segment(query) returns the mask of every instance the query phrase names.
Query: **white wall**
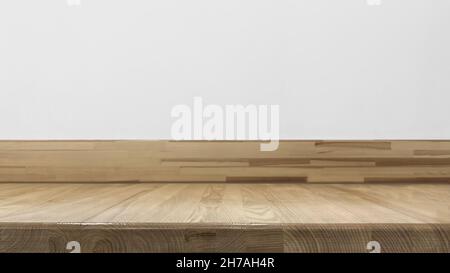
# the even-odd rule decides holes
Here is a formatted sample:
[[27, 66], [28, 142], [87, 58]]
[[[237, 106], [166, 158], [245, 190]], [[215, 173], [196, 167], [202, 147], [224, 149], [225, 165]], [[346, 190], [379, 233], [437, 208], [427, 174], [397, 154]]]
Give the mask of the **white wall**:
[[282, 138], [348, 139], [355, 138], [373, 139], [450, 138], [450, 0], [383, 0], [382, 6], [368, 6], [365, 0], [166, 0], [81, 0], [80, 7], [68, 7], [65, 0], [1, 0], [0, 5], [0, 139], [112, 139], [116, 138], [147, 139], [170, 138], [171, 108], [176, 104], [192, 104], [193, 96], [202, 96], [206, 104], [280, 104]]

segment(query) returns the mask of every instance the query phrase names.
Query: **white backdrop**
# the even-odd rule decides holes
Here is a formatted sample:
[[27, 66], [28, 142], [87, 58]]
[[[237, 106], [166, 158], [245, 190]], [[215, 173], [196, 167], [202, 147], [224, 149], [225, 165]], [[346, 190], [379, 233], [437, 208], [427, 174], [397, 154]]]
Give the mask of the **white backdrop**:
[[381, 6], [368, 6], [365, 0], [154, 0], [81, 0], [81, 6], [68, 7], [66, 0], [1, 0], [0, 5], [0, 139], [170, 139], [170, 129], [173, 119], [169, 114], [175, 104], [192, 104], [193, 96], [201, 96], [206, 104], [280, 104], [280, 137], [291, 139], [379, 139], [450, 138], [450, 0], [382, 0]]

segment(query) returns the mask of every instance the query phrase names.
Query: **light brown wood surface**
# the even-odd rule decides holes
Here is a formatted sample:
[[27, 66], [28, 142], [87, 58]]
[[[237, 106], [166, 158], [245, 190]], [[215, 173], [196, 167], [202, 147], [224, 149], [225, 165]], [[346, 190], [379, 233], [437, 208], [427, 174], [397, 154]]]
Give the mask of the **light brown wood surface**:
[[260, 142], [242, 141], [190, 141], [177, 142], [173, 141], [0, 141], [0, 182], [233, 182], [348, 183], [394, 183], [399, 182], [450, 183], [450, 141], [281, 141], [279, 149], [272, 152], [260, 152]]
[[366, 244], [373, 240], [380, 242], [384, 252], [450, 252], [450, 185], [444, 184], [355, 184], [333, 185], [309, 184], [243, 184], [169, 183], [105, 184], [5, 183], [0, 186], [0, 252], [65, 252], [65, 243], [74, 240], [81, 242], [83, 252], [338, 252], [367, 252]]
[[358, 185], [258, 184], [250, 184], [160, 183], [144, 184], [45, 184], [9, 183], [0, 185], [0, 222], [31, 223], [55, 223], [59, 222], [82, 223], [189, 223], [236, 224], [289, 224], [294, 223], [321, 224], [350, 223], [354, 224], [373, 223], [450, 223], [450, 185], [444, 184]]
[[366, 246], [369, 241], [379, 241], [383, 252], [450, 252], [450, 141], [282, 141], [278, 150], [273, 152], [259, 152], [259, 142], [201, 142], [143, 141], [0, 141], [0, 252], [67, 252], [66, 245], [69, 241], [81, 242], [82, 252], [368, 252]]

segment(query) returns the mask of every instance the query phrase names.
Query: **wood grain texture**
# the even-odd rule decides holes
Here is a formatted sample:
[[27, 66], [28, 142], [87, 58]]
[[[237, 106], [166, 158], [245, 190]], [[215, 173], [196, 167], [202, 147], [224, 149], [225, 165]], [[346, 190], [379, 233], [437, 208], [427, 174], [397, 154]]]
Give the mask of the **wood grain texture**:
[[375, 240], [381, 243], [383, 252], [450, 252], [450, 184], [357, 184], [332, 185], [312, 184], [275, 184], [137, 183], [133, 184], [45, 183], [0, 183], [0, 252], [66, 252], [65, 246], [67, 242], [75, 240], [81, 243], [83, 252], [367, 252], [366, 246], [369, 241]]
[[450, 223], [450, 184], [368, 184], [331, 184], [243, 184], [169, 183], [101, 184], [75, 183], [2, 183], [0, 187], [0, 223], [50, 223], [55, 222], [78, 223], [167, 223], [271, 224], [314, 223], [325, 224], [348, 223], [360, 224], [371, 223], [432, 223], [437, 224]]
[[66, 244], [71, 241], [80, 242], [82, 253], [166, 253], [170, 252], [183, 253], [203, 252], [240, 253], [244, 252], [297, 253], [369, 253], [366, 247], [368, 242], [375, 241], [381, 243], [381, 253], [421, 253], [425, 252], [438, 253], [450, 253], [450, 224], [332, 224], [282, 225], [244, 226], [178, 225], [174, 224], [158, 225], [145, 224], [113, 225], [91, 225], [69, 224], [63, 224], [1, 224], [0, 229], [0, 252], [53, 253], [60, 253], [69, 252], [66, 248]]
[[401, 182], [450, 183], [450, 141], [281, 141], [278, 150], [271, 152], [259, 152], [260, 142], [250, 141], [106, 141], [0, 141], [0, 182], [237, 182], [342, 183], [396, 183]]

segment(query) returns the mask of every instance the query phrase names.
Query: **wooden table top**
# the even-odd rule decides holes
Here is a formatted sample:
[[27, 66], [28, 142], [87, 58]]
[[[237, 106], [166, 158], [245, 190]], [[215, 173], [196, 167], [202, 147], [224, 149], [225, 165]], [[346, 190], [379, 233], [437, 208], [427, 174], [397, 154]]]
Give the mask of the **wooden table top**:
[[37, 183], [1, 183], [0, 188], [0, 223], [84, 223], [107, 224], [127, 223], [144, 224], [177, 224], [258, 225], [308, 224], [363, 224], [367, 223], [418, 224], [450, 224], [450, 184], [342, 184], [256, 184], [158, 183], [103, 184]]

